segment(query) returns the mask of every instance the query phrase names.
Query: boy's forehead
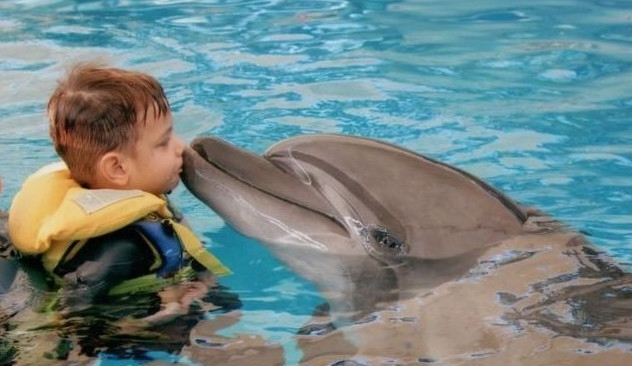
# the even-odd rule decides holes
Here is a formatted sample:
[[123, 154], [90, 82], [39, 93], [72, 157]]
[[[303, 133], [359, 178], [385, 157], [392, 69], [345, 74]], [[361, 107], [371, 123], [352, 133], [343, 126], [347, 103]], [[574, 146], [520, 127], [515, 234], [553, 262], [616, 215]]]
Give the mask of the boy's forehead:
[[139, 116], [140, 121], [136, 125], [136, 129], [141, 135], [146, 133], [157, 134], [163, 134], [172, 129], [172, 118], [170, 112], [160, 114], [153, 112], [150, 110], [145, 114]]
[[170, 110], [161, 110], [159, 106], [155, 103], [148, 106], [140, 106], [137, 112], [137, 121], [141, 123], [138, 124], [143, 125], [150, 126], [158, 121], [162, 122], [166, 120], [170, 122], [171, 120], [171, 114]]

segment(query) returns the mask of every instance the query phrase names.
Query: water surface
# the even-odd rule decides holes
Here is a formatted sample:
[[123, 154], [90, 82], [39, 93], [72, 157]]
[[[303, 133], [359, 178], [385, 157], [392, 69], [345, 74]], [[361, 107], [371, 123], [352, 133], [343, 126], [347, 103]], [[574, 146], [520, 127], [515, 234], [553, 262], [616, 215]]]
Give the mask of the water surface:
[[[207, 1], [30, 1], [0, 2], [0, 156], [4, 157], [0, 173], [5, 185], [0, 207], [6, 208], [25, 177], [36, 168], [57, 158], [48, 138], [44, 107], [56, 81], [73, 61], [100, 59], [116, 66], [146, 71], [162, 81], [173, 108], [177, 132], [188, 141], [199, 135], [212, 134], [259, 153], [278, 140], [299, 134], [319, 132], [354, 134], [386, 140], [450, 163], [481, 177], [521, 203], [539, 208], [581, 232], [623, 264], [632, 264], [632, 123], [632, 3], [627, 1], [568, 0], [518, 1], [413, 0], [303, 1], [261, 0]], [[285, 344], [322, 300], [311, 285], [284, 268], [264, 248], [239, 235], [180, 187], [173, 195], [197, 231], [236, 273], [224, 282], [242, 298], [244, 315], [236, 327]]]

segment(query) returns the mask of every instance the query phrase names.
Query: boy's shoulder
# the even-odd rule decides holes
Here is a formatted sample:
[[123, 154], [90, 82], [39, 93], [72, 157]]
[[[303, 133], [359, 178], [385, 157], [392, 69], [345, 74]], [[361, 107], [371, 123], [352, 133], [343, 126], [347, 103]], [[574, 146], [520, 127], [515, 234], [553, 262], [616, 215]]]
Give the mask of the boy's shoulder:
[[79, 239], [86, 239], [110, 232], [155, 212], [164, 217], [172, 217], [163, 198], [139, 190], [85, 189], [72, 179], [67, 168], [61, 164], [53, 164], [39, 170], [26, 180], [18, 193], [14, 196], [9, 215], [9, 232], [16, 248], [24, 253], [35, 254], [46, 252], [53, 241], [62, 242]]

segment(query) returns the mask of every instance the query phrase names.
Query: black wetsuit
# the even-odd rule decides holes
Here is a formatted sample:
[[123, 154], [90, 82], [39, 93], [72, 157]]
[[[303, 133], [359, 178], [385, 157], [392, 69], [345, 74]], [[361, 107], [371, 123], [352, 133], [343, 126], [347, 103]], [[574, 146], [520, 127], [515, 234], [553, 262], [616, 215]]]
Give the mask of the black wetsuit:
[[150, 267], [154, 264], [155, 256], [144, 240], [134, 228], [128, 226], [120, 230], [90, 239], [73, 258], [57, 266], [54, 273], [65, 280], [61, 290], [61, 307], [77, 310], [88, 306], [95, 300], [103, 299], [110, 289], [121, 282], [150, 273]]

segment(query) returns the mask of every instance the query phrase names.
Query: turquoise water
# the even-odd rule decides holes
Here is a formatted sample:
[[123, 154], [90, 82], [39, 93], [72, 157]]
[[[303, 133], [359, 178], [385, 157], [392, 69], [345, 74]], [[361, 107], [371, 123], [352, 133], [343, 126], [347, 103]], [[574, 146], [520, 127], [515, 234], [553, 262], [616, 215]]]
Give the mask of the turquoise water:
[[[118, 66], [150, 72], [162, 82], [173, 107], [177, 132], [188, 141], [199, 135], [212, 134], [259, 153], [278, 140], [302, 133], [331, 132], [381, 138], [457, 166], [481, 177], [523, 204], [537, 206], [575, 229], [588, 233], [589, 239], [626, 265], [632, 260], [632, 1], [543, 0], [539, 1], [385, 1], [117, 1], [24, 1], [0, 1], [0, 156], [4, 159], [0, 174], [5, 186], [0, 206], [7, 209], [22, 180], [37, 167], [56, 159], [48, 138], [44, 109], [56, 80], [73, 61], [99, 59]], [[291, 349], [291, 337], [322, 300], [312, 286], [288, 271], [263, 248], [233, 231], [180, 186], [173, 198], [216, 253], [236, 272], [222, 282], [243, 300], [243, 318], [230, 330], [258, 333]], [[101, 364], [118, 364], [110, 358]]]

